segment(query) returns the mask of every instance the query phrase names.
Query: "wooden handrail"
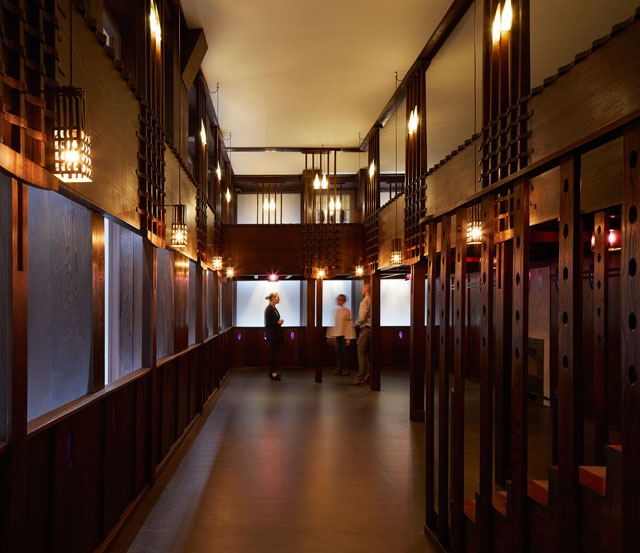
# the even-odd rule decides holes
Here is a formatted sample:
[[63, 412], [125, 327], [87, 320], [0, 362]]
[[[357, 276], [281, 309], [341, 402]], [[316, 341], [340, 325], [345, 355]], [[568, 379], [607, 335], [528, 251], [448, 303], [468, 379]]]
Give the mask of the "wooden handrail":
[[179, 352], [162, 358], [157, 361], [157, 367], [163, 366], [184, 355], [201, 346], [203, 344], [198, 342], [191, 345], [185, 349]]

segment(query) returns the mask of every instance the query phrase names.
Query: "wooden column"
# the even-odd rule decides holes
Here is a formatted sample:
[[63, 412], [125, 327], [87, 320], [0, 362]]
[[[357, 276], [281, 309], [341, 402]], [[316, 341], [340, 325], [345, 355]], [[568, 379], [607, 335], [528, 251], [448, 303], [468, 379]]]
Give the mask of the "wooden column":
[[427, 317], [426, 350], [425, 389], [425, 466], [426, 526], [430, 529], [435, 529], [435, 498], [434, 475], [435, 466], [434, 461], [434, 434], [435, 416], [434, 400], [435, 374], [438, 369], [438, 330], [435, 323], [436, 317], [436, 299], [437, 289], [436, 284], [437, 266], [437, 223], [433, 221], [429, 223], [427, 243], [428, 266], [427, 271]]
[[467, 298], [467, 273], [466, 268], [467, 246], [467, 208], [459, 208], [456, 213], [456, 244], [455, 259], [454, 298], [454, 362], [453, 366], [454, 384], [452, 419], [451, 470], [450, 480], [452, 512], [452, 551], [460, 553], [464, 552], [464, 417], [465, 383], [467, 348], [466, 316]]
[[637, 373], [640, 368], [640, 332], [637, 328], [637, 321], [640, 314], [640, 277], [637, 272], [637, 267], [640, 260], [640, 223], [638, 219], [638, 209], [640, 205], [640, 169], [638, 165], [638, 156], [640, 152], [640, 126], [636, 125], [624, 133], [624, 164], [622, 226], [623, 234], [622, 261], [622, 336], [623, 340], [622, 365], [622, 410], [623, 432], [622, 436], [623, 476], [623, 553], [631, 553], [636, 551], [640, 542], [640, 455], [640, 390], [637, 380]]
[[449, 460], [449, 372], [451, 367], [452, 355], [451, 341], [449, 333], [450, 305], [450, 267], [451, 245], [451, 217], [447, 215], [442, 218], [441, 225], [440, 285], [440, 335], [439, 368], [438, 467], [438, 512], [437, 525], [438, 539], [443, 546], [447, 547], [449, 542], [449, 527], [448, 523], [449, 501], [448, 487], [449, 483], [448, 472]]
[[582, 240], [580, 208], [580, 158], [576, 156], [565, 160], [560, 166], [559, 273], [559, 325], [558, 348], [559, 361], [558, 390], [558, 466], [559, 540], [560, 550], [567, 553], [579, 551], [579, 467], [581, 460], [583, 437], [582, 433], [581, 360], [582, 296], [581, 292], [582, 278]]
[[410, 419], [416, 421], [424, 421], [424, 394], [425, 356], [426, 352], [425, 345], [426, 334], [425, 319], [425, 287], [426, 267], [427, 263], [425, 257], [411, 266], [411, 323], [410, 346]]
[[509, 477], [510, 453], [510, 399], [512, 352], [511, 353], [512, 328], [511, 324], [513, 287], [513, 246], [512, 239], [496, 244], [496, 312], [494, 328], [495, 366], [495, 482], [504, 488]]
[[306, 278], [306, 317], [305, 340], [305, 355], [306, 367], [308, 370], [315, 371], [316, 360], [315, 357], [315, 281], [313, 278]]
[[10, 484], [9, 534], [9, 551], [18, 551], [24, 549], [27, 526], [28, 453], [27, 444], [28, 362], [28, 186], [12, 178], [12, 218], [11, 261], [12, 268], [11, 287], [11, 361], [9, 395], [10, 402], [7, 440], [10, 445], [9, 469], [8, 480]]
[[480, 364], [480, 487], [478, 515], [478, 525], [480, 529], [480, 553], [490, 553], [493, 549], [493, 531], [492, 510], [493, 476], [492, 456], [493, 446], [493, 382], [492, 373], [494, 366], [494, 315], [493, 311], [494, 279], [494, 270], [493, 265], [495, 252], [494, 241], [494, 214], [495, 202], [492, 194], [483, 198], [481, 207], [482, 227], [481, 262], [481, 325]]
[[525, 180], [514, 185], [514, 202], [513, 217], [514, 221], [513, 252], [513, 314], [511, 319], [512, 331], [511, 412], [510, 461], [511, 490], [510, 499], [510, 521], [513, 553], [520, 553], [526, 551], [528, 542], [527, 483], [527, 409], [528, 351], [529, 241], [529, 182]]
[[150, 439], [149, 472], [151, 484], [155, 481], [155, 468], [159, 462], [160, 424], [159, 416], [161, 384], [157, 368], [157, 250], [149, 240], [143, 238], [143, 266], [142, 289], [143, 298], [142, 337], [142, 366], [151, 368], [151, 401], [147, 402], [151, 407], [149, 435]]
[[594, 340], [593, 344], [594, 350], [593, 360], [594, 364], [593, 383], [594, 405], [593, 409], [594, 429], [594, 465], [605, 465], [604, 447], [608, 444], [608, 412], [607, 408], [608, 382], [607, 368], [608, 362], [608, 277], [607, 273], [609, 264], [608, 244], [609, 228], [609, 218], [606, 210], [595, 213], [594, 224], [594, 295], [593, 308]]
[[197, 411], [201, 412], [205, 400], [207, 396], [204, 385], [205, 355], [205, 350], [202, 346], [205, 338], [206, 296], [205, 291], [206, 269], [202, 268], [201, 261], [196, 262], [196, 326], [195, 337], [196, 343], [201, 345], [197, 359], [198, 363], [197, 370]]
[[92, 243], [92, 361], [92, 373], [91, 392], [100, 391], [104, 386], [105, 374], [105, 239], [104, 218], [98, 213], [91, 209]]
[[370, 358], [370, 388], [374, 391], [380, 391], [381, 387], [380, 368], [380, 344], [381, 340], [380, 321], [380, 271], [376, 270], [370, 277], [371, 316], [371, 322], [372, 326], [371, 331]]
[[[319, 278], [316, 282], [316, 298], [315, 313], [316, 317], [315, 340], [318, 350], [320, 345], [324, 339], [323, 333], [322, 316], [323, 288], [323, 280]], [[322, 363], [319, 359], [315, 359], [315, 382], [322, 383]]]
[[214, 344], [215, 349], [212, 358], [213, 367], [206, 369], [213, 371], [213, 384], [214, 388], [218, 388], [220, 384], [220, 363], [219, 358], [220, 342], [218, 336], [220, 332], [220, 306], [219, 279], [218, 272], [214, 270], [213, 277], [213, 327], [213, 331], [215, 338]]

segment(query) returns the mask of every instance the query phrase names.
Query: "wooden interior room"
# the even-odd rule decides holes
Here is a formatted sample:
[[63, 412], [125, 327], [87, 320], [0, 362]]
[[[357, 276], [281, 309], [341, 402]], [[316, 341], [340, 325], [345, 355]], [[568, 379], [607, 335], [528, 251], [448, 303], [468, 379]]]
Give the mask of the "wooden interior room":
[[[636, 553], [640, 548], [640, 330], [640, 276], [636, 278], [640, 249], [640, 8], [635, 0], [403, 0], [396, 2], [164, 0], [3, 0], [0, 5], [0, 261], [0, 552], [178, 551], [277, 552]], [[330, 335], [339, 293], [356, 321], [369, 304], [371, 344], [354, 339], [345, 349], [349, 380], [336, 375], [336, 353]], [[270, 381], [270, 350], [262, 316], [271, 292], [279, 293], [283, 343], [276, 351], [281, 382]], [[369, 373], [364, 381], [360, 356], [369, 357]]]

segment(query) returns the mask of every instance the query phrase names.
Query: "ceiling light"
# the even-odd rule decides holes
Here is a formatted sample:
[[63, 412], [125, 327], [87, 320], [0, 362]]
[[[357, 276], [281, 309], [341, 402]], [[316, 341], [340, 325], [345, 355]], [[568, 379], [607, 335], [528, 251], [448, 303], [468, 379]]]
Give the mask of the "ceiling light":
[[313, 186], [315, 190], [319, 190], [320, 188], [320, 180], [318, 174], [316, 174], [315, 177], [313, 184]]
[[358, 277], [360, 277], [364, 275], [364, 267], [361, 265], [359, 265], [355, 267], [355, 275]]
[[402, 262], [402, 240], [399, 238], [393, 238], [391, 246], [391, 265], [400, 265]]
[[323, 174], [322, 178], [321, 187], [324, 191], [325, 190], [328, 188], [328, 183], [327, 179], [326, 174]]

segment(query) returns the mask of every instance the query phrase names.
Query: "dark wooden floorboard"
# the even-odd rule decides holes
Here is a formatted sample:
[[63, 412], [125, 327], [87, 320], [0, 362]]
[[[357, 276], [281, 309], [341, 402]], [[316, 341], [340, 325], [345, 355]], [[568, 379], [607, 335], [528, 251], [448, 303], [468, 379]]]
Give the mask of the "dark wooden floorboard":
[[204, 414], [193, 436], [186, 441], [114, 545], [114, 552], [194, 552], [198, 551], [303, 553], [338, 552], [428, 552], [437, 550], [424, 535], [424, 424], [408, 420], [409, 382], [407, 371], [383, 373], [384, 392], [371, 392], [368, 387], [348, 386], [349, 378], [326, 374], [322, 385], [314, 382], [313, 374], [300, 371], [285, 371], [282, 382], [269, 382], [264, 371], [234, 371], [224, 384], [213, 410]]

